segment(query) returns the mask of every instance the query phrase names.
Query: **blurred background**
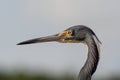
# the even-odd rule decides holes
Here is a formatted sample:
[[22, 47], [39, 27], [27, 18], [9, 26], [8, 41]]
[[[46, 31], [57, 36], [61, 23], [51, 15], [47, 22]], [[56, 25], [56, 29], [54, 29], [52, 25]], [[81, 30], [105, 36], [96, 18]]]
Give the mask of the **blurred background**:
[[84, 64], [87, 57], [87, 51], [86, 47], [82, 44], [72, 44], [68, 43], [66, 44], [56, 43], [58, 42], [45, 43], [29, 45], [21, 46], [17, 46], [16, 44], [22, 41], [34, 38], [46, 36], [58, 33], [72, 26], [77, 25], [85, 25], [91, 28], [96, 34], [101, 41], [102, 43], [101, 47], [100, 60], [97, 70], [93, 76], [93, 80], [120, 80], [120, 64], [119, 60], [120, 54], [120, 43], [119, 45], [120, 37], [120, 0], [65, 0], [0, 0], [0, 80], [72, 80], [76, 79], [80, 70]]

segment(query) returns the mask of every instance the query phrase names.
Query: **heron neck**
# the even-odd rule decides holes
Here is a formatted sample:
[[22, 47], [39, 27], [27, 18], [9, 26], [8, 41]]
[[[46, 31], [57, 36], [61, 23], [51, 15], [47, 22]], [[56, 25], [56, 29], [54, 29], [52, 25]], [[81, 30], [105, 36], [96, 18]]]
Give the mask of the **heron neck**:
[[78, 80], [91, 80], [91, 78], [93, 74], [96, 70], [98, 64], [99, 58], [99, 52], [97, 46], [97, 45], [94, 40], [95, 39], [89, 39], [88, 41], [87, 39], [88, 50], [88, 54], [87, 59], [84, 66], [82, 68], [79, 74]]

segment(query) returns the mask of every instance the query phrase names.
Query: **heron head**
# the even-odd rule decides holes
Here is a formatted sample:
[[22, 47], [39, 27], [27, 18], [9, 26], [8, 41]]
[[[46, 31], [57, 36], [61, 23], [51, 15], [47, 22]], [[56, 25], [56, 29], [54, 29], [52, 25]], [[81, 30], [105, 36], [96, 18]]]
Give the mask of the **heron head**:
[[84, 42], [88, 39], [86, 38], [91, 38], [93, 34], [94, 35], [95, 35], [93, 31], [89, 28], [85, 26], [81, 25], [76, 25], [78, 26], [74, 26], [69, 28], [62, 32], [57, 35], [62, 37], [60, 38], [62, 39], [57, 40], [60, 42], [66, 43], [69, 42], [67, 43], [71, 42], [69, 43], [75, 43]]
[[54, 41], [64, 43], [75, 43], [84, 42], [86, 39], [87, 38], [91, 36], [91, 35], [95, 35], [93, 31], [89, 28], [82, 25], [77, 25], [79, 26], [74, 26], [67, 29], [57, 34], [50, 36], [38, 38], [25, 41], [18, 43], [18, 45], [29, 44], [36, 43], [45, 42], [49, 42]]

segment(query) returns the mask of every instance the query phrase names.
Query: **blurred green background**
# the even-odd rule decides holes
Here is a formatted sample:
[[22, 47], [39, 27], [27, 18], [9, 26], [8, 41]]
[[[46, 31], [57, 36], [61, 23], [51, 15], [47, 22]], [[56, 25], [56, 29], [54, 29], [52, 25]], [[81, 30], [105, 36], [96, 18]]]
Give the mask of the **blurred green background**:
[[46, 36], [58, 33], [72, 26], [77, 25], [85, 25], [91, 28], [96, 34], [102, 43], [101, 47], [100, 60], [97, 70], [93, 76], [93, 80], [120, 80], [120, 64], [119, 60], [120, 56], [120, 48], [119, 44], [120, 38], [120, 0], [64, 0], [0, 0], [0, 80], [56, 80], [75, 80], [80, 70], [84, 64], [87, 57], [87, 51], [86, 46], [85, 48], [83, 44], [63, 44], [54, 42], [50, 43], [44, 43], [32, 45], [21, 46], [17, 46], [16, 44], [22, 41], [30, 39], [39, 37]]
[[[8, 72], [10, 73], [3, 71], [4, 72], [0, 72], [0, 80], [76, 80], [78, 79], [75, 77], [78, 77], [73, 74], [69, 74], [71, 73], [64, 72], [60, 75], [53, 75], [49, 73], [47, 73], [47, 74], [43, 72], [35, 73], [28, 71], [22, 70], [20, 71], [16, 71]], [[100, 77], [95, 77], [95, 79], [93, 75], [92, 79], [95, 80], [120, 80], [120, 76], [118, 75], [110, 75], [112, 76]]]

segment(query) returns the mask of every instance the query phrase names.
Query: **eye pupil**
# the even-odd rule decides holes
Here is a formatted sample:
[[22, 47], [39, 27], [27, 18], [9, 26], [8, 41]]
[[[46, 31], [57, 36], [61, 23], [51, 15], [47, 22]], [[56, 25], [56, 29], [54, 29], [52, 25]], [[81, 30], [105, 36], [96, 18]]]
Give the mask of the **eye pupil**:
[[71, 30], [70, 32], [69, 30], [68, 34], [72, 34]]

